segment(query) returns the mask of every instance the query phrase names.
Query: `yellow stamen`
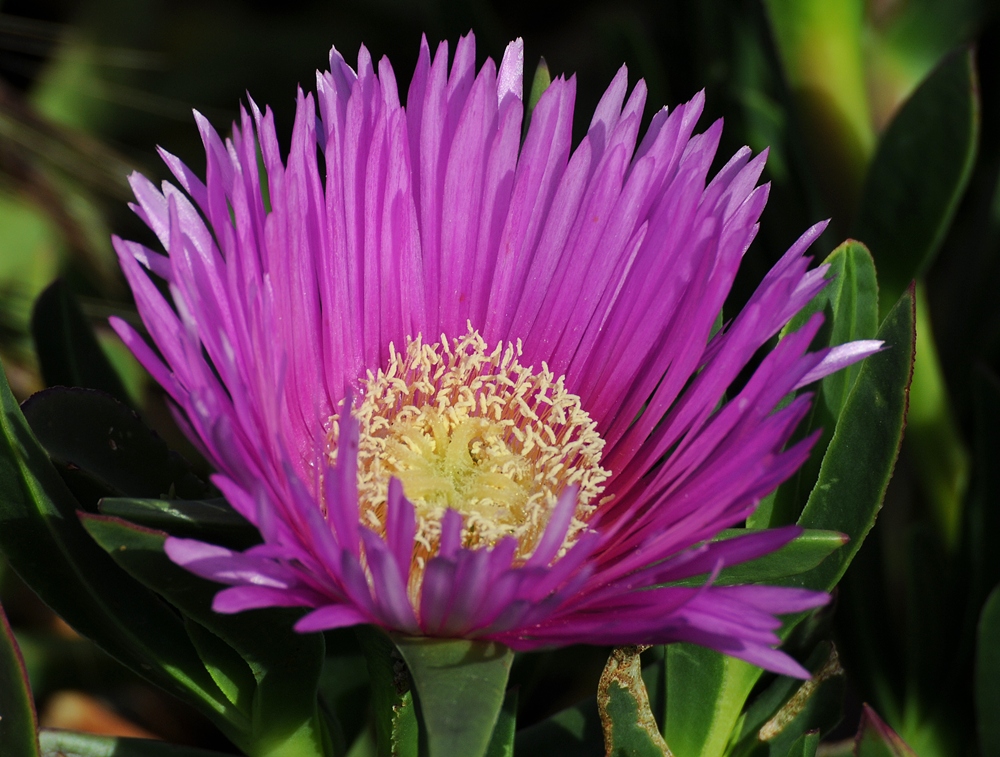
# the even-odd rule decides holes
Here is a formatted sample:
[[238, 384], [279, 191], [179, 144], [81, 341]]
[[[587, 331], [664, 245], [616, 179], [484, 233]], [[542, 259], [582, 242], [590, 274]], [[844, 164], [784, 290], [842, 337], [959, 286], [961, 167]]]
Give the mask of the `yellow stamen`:
[[[516, 560], [523, 561], [534, 552], [560, 494], [571, 484], [579, 489], [575, 514], [559, 554], [574, 544], [595, 509], [609, 472], [599, 466], [604, 443], [577, 396], [566, 390], [563, 377], [556, 378], [544, 362], [539, 372], [520, 364], [521, 344], [498, 344], [490, 353], [482, 336], [470, 327], [466, 336], [425, 345], [420, 336], [409, 341], [403, 354], [391, 346], [388, 366], [363, 380], [363, 397], [354, 411], [360, 430], [358, 477], [361, 523], [384, 534], [389, 478], [398, 478], [418, 517], [411, 594], [418, 590], [424, 563], [437, 552], [441, 520], [448, 508], [463, 514], [463, 547], [489, 546], [509, 535], [517, 540]], [[335, 462], [339, 427], [337, 415], [330, 418], [329, 457]]]

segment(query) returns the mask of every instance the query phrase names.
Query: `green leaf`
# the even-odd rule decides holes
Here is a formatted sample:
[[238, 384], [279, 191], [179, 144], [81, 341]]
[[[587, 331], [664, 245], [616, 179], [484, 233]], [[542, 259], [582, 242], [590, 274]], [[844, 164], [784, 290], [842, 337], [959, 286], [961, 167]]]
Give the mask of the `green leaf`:
[[31, 320], [31, 330], [43, 378], [47, 386], [81, 387], [103, 391], [126, 403], [130, 400], [121, 380], [101, 348], [88, 321], [72, 293], [61, 279], [57, 279], [36, 299]]
[[983, 757], [1000, 757], [1000, 584], [992, 592], [982, 610], [979, 622], [975, 666], [975, 701], [980, 751]]
[[57, 387], [36, 393], [24, 403], [22, 411], [33, 432], [80, 500], [87, 506], [103, 495], [141, 497], [184, 496], [194, 498], [208, 494], [208, 488], [194, 476], [187, 464], [125, 404], [102, 392], [89, 389]]
[[[786, 579], [813, 569], [835, 551], [847, 543], [847, 538], [844, 534], [833, 531], [807, 530], [781, 548], [754, 560], [726, 567], [719, 574], [714, 582], [715, 585], [736, 585], [754, 583], [776, 584]], [[730, 529], [721, 533], [716, 540], [739, 537], [747, 534], [746, 529]], [[679, 581], [676, 585], [696, 586], [704, 584], [705, 576], [699, 576]]]
[[960, 49], [945, 58], [903, 105], [883, 135], [866, 177], [853, 235], [867, 243], [875, 258], [879, 276], [881, 312], [886, 313], [912, 280], [921, 276], [929, 267], [947, 231], [969, 179], [975, 160], [979, 136], [980, 108], [977, 76], [971, 50]]
[[506, 693], [499, 717], [486, 752], [485, 757], [513, 757], [515, 740], [517, 707], [518, 707], [518, 687], [511, 687]]
[[819, 478], [798, 521], [803, 528], [837, 530], [845, 533], [852, 541], [814, 569], [796, 578], [794, 584], [818, 590], [831, 590], [843, 575], [874, 523], [895, 465], [904, 427], [914, 355], [914, 304], [912, 291], [904, 294], [885, 318], [876, 337], [885, 343], [885, 350], [864, 360], [854, 387], [847, 400], [820, 469]]
[[416, 709], [413, 702], [412, 691], [407, 691], [402, 696], [399, 704], [393, 708], [391, 720], [391, 757], [417, 757], [419, 750], [419, 726], [417, 720]]
[[101, 514], [117, 517], [145, 527], [165, 531], [171, 535], [197, 539], [241, 550], [260, 543], [262, 539], [257, 529], [230, 506], [224, 499], [198, 500], [173, 500], [118, 498], [107, 497], [100, 500], [98, 507]]
[[[846, 240], [829, 255], [824, 262], [829, 268], [825, 278], [830, 282], [790, 323], [785, 331], [794, 331], [803, 325], [814, 312], [826, 311], [828, 337], [825, 345], [841, 345], [851, 341], [875, 338], [879, 324], [878, 299], [879, 289], [874, 261], [868, 249], [863, 243], [853, 240]], [[860, 362], [832, 374], [822, 380], [818, 400], [823, 402], [831, 418], [838, 419], [864, 363]]]
[[164, 742], [147, 739], [113, 737], [59, 730], [42, 729], [39, 733], [42, 757], [228, 757], [218, 752], [169, 744]]
[[597, 701], [603, 729], [606, 755], [617, 757], [663, 757], [670, 754], [653, 715], [640, 664], [640, 647], [631, 646], [617, 648], [612, 651], [598, 685]]
[[861, 721], [856, 739], [855, 753], [856, 757], [916, 757], [916, 753], [866, 704], [863, 708]]
[[760, 670], [748, 663], [699, 646], [684, 643], [666, 646], [667, 694], [665, 725], [665, 740], [676, 757], [717, 757], [723, 754], [747, 697], [760, 674]]
[[37, 736], [37, 723], [32, 693], [28, 682], [27, 673], [21, 653], [2, 607], [0, 607], [0, 751], [7, 757], [39, 757], [39, 746]]
[[[824, 313], [825, 321], [813, 344], [815, 349], [843, 344], [854, 340], [873, 339], [878, 329], [878, 289], [874, 263], [866, 247], [859, 242], [847, 240], [835, 249], [824, 262], [829, 268], [826, 277], [829, 283], [782, 331], [783, 336], [799, 329], [816, 312]], [[822, 433], [809, 460], [775, 493], [765, 499], [747, 521], [748, 528], [761, 528], [792, 523], [799, 517], [809, 493], [817, 480], [822, 453], [826, 450], [843, 407], [861, 369], [861, 362], [826, 377], [810, 390], [817, 392], [809, 415], [796, 433], [796, 440], [805, 438], [819, 428]]]
[[73, 627], [132, 670], [199, 708], [228, 734], [244, 720], [206, 672], [177, 615], [156, 596], [121, 570], [90, 538], [78, 520], [77, 504], [54, 468], [23, 417], [0, 370], [0, 549], [19, 576], [52, 608]]
[[449, 757], [453, 755], [480, 757], [485, 754], [500, 714], [513, 655], [511, 650], [494, 642], [402, 637], [392, 639], [406, 663], [414, 684], [419, 717], [428, 751], [428, 757]]
[[[239, 656], [228, 655], [208, 646], [211, 637], [199, 638], [197, 646], [210, 652], [206, 664], [212, 667], [211, 675], [224, 691], [230, 692], [232, 705], [244, 711], [249, 700], [252, 718], [247, 726], [230, 737], [250, 755], [321, 755], [325, 753], [324, 734], [318, 725], [317, 692], [324, 654], [324, 643], [322, 634], [298, 634], [291, 629], [301, 610], [279, 608], [253, 610], [235, 614], [222, 614], [211, 611], [211, 601], [220, 586], [196, 576], [171, 562], [162, 549], [166, 535], [105, 516], [83, 514], [82, 520], [89, 533], [126, 571], [147, 586], [161, 594], [186, 615], [227, 643]], [[246, 686], [255, 680], [256, 686], [252, 692], [246, 692]], [[245, 676], [247, 667], [252, 674], [252, 681]]]

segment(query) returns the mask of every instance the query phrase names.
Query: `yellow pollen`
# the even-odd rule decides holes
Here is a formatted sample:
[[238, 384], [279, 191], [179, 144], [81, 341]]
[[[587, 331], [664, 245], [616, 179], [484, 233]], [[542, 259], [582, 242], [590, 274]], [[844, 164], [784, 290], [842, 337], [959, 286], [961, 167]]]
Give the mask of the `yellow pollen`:
[[[409, 340], [402, 354], [391, 345], [388, 366], [362, 381], [363, 395], [354, 412], [360, 430], [358, 477], [361, 523], [384, 536], [389, 478], [398, 478], [417, 515], [417, 532], [409, 590], [415, 600], [426, 561], [437, 553], [443, 515], [451, 508], [463, 515], [462, 546], [471, 547], [490, 546], [508, 535], [517, 539], [516, 560], [525, 561], [536, 548], [561, 493], [571, 485], [579, 489], [574, 516], [559, 555], [574, 544], [595, 509], [609, 472], [599, 466], [604, 442], [578, 397], [565, 389], [563, 377], [556, 378], [544, 362], [539, 372], [520, 364], [521, 344], [499, 344], [490, 352], [482, 336], [470, 326], [467, 335], [450, 340], [443, 335], [438, 343], [425, 344], [420, 337]], [[340, 416], [331, 417], [328, 441], [329, 458], [335, 463]]]

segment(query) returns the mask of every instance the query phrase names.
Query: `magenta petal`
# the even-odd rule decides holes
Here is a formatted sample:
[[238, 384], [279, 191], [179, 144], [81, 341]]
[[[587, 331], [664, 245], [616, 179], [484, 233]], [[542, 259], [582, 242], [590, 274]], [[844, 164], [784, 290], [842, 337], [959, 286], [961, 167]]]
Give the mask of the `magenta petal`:
[[[809, 228], [772, 267], [742, 310], [716, 331], [715, 324], [759, 227], [770, 187], [759, 184], [767, 155], [740, 148], [713, 176], [723, 123], [695, 132], [706, 97], [656, 112], [640, 137], [647, 88], [621, 68], [605, 90], [581, 144], [572, 146], [576, 79], [556, 78], [539, 99], [523, 138], [523, 41], [510, 42], [499, 65], [488, 59], [479, 67], [471, 33], [454, 45], [421, 42], [414, 75], [403, 98], [391, 64], [360, 48], [355, 72], [334, 48], [329, 71], [316, 73], [316, 94], [299, 90], [288, 154], [283, 153], [272, 112], [250, 100], [224, 139], [201, 114], [194, 114], [207, 159], [204, 178], [161, 149], [174, 181], [157, 186], [137, 173], [129, 177], [136, 215], [152, 230], [162, 250], [115, 238], [113, 244], [150, 341], [117, 318], [111, 326], [166, 391], [179, 425], [218, 470], [212, 479], [233, 507], [259, 529], [263, 542], [242, 553], [188, 539], [167, 538], [168, 558], [197, 575], [227, 586], [213, 601], [219, 613], [280, 605], [312, 608], [295, 626], [304, 633], [368, 622], [399, 633], [493, 639], [517, 649], [580, 643], [610, 645], [691, 641], [795, 677], [806, 671], [775, 648], [780, 615], [805, 611], [829, 601], [826, 594], [783, 587], [713, 585], [719, 570], [777, 550], [798, 532], [795, 526], [713, 542], [721, 530], [738, 525], [805, 461], [817, 434], [791, 441], [812, 400], [798, 390], [883, 348], [869, 339], [810, 353], [822, 316], [767, 346], [826, 284], [826, 266], [812, 267], [806, 253], [827, 224]], [[386, 482], [386, 501], [367, 501], [377, 433], [359, 423], [370, 381], [418, 335], [427, 346], [461, 337], [471, 327], [493, 347], [505, 341], [519, 346], [521, 365], [547, 369], [578, 399], [605, 443], [600, 464], [611, 475], [579, 528], [577, 477], [558, 478], [576, 464], [571, 439], [546, 439], [546, 446], [567, 445], [551, 484], [555, 502], [529, 556], [511, 535], [488, 545], [475, 543], [476, 507], [447, 507], [438, 525], [423, 501], [407, 499], [403, 474]], [[525, 457], [536, 421], [524, 415], [522, 428]], [[699, 588], [671, 586], [670, 581], [705, 575]], [[489, 414], [471, 391], [470, 413]]]
[[295, 630], [303, 633], [320, 631], [368, 623], [370, 619], [353, 607], [346, 605], [326, 605], [315, 610], [302, 617], [295, 625]]
[[859, 340], [830, 348], [824, 356], [822, 361], [806, 374], [796, 385], [796, 389], [803, 387], [840, 370], [882, 350], [884, 343], [878, 340]]

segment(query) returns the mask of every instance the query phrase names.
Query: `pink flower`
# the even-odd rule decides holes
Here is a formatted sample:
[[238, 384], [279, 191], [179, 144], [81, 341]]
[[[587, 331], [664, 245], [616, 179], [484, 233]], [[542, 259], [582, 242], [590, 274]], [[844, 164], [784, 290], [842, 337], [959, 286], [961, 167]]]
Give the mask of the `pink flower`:
[[[160, 358], [125, 322], [113, 326], [174, 401], [188, 433], [220, 471], [213, 479], [232, 505], [259, 528], [264, 543], [242, 553], [186, 539], [168, 539], [169, 557], [201, 576], [230, 585], [214, 598], [219, 613], [274, 605], [313, 607], [296, 625], [303, 632], [368, 622], [403, 634], [491, 639], [521, 650], [554, 645], [695, 642], [779, 672], [805, 676], [801, 667], [776, 649], [776, 616], [826, 603], [827, 595], [790, 588], [712, 585], [711, 573], [775, 550], [800, 532], [793, 526], [711, 543], [721, 530], [739, 523], [806, 459], [812, 439], [783, 449], [810, 405], [806, 394], [777, 409], [789, 393], [878, 349], [878, 342], [856, 343], [818, 353], [807, 350], [821, 317], [781, 341], [728, 402], [725, 394], [752, 356], [824, 286], [824, 267], [810, 270], [803, 254], [825, 225], [811, 227], [771, 270], [742, 312], [713, 337], [712, 330], [766, 202], [768, 185], [756, 186], [766, 158], [743, 148], [706, 184], [722, 122], [692, 137], [704, 97], [656, 115], [636, 148], [646, 89], [640, 80], [624, 104], [628, 74], [623, 66], [598, 105], [586, 138], [570, 150], [575, 80], [555, 79], [538, 103], [522, 146], [522, 42], [510, 43], [498, 71], [491, 59], [476, 74], [472, 35], [460, 41], [449, 73], [446, 43], [432, 57], [425, 40], [403, 108], [388, 60], [375, 67], [362, 47], [356, 73], [332, 50], [330, 72], [317, 74], [317, 95], [299, 93], [290, 153], [282, 161], [271, 113], [251, 105], [226, 142], [196, 113], [208, 157], [205, 184], [174, 156], [160, 151], [180, 187], [131, 176], [139, 213], [168, 254], [115, 238], [121, 263]], [[699, 575], [708, 576], [698, 588], [664, 585]], [[162, 297], [148, 273], [168, 282], [173, 303]]]

